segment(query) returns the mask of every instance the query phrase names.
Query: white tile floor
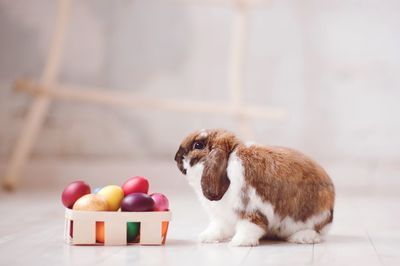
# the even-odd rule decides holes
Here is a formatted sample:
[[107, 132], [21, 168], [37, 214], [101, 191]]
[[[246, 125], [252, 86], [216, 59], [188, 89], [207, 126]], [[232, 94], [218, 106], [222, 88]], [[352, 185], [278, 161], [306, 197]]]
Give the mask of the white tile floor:
[[[196, 242], [197, 234], [207, 225], [207, 218], [190, 189], [170, 162], [161, 162], [156, 166], [146, 162], [134, 164], [118, 163], [103, 164], [70, 162], [61, 164], [56, 162], [39, 162], [28, 167], [27, 171], [30, 175], [23, 188], [14, 194], [0, 193], [0, 265], [67, 265], [71, 264], [78, 265], [195, 265], [400, 265], [400, 191], [390, 183], [377, 185], [367, 178], [368, 183], [361, 186], [349, 186], [350, 182], [341, 179], [335, 180], [338, 191], [334, 225], [326, 242], [315, 245], [299, 245], [282, 242], [266, 241], [257, 247], [247, 248], [234, 248], [224, 244], [200, 244]], [[63, 210], [60, 200], [60, 189], [69, 180], [84, 178], [94, 186], [121, 182], [128, 173], [149, 175], [153, 191], [165, 192], [170, 198], [173, 216], [166, 245], [161, 247], [151, 246], [106, 247], [70, 246], [63, 243]], [[345, 170], [331, 170], [338, 167], [330, 167], [332, 176]], [[41, 184], [50, 177], [51, 188]], [[355, 170], [348, 168], [348, 174]], [[0, 164], [0, 170], [5, 166]]]

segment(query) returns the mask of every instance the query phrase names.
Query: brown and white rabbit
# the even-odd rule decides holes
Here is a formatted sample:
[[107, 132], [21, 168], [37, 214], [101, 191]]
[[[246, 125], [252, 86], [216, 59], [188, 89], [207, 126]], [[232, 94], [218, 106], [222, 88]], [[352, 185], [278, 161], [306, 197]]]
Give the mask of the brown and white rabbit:
[[175, 159], [181, 172], [186, 175], [189, 182], [193, 187], [210, 218], [210, 225], [199, 236], [199, 241], [208, 243], [226, 241], [230, 240], [230, 244], [236, 246], [251, 246], [258, 245], [260, 238], [266, 236], [275, 237], [296, 243], [317, 243], [321, 241], [333, 219], [334, 200], [335, 196], [334, 187], [327, 173], [315, 162], [301, 153], [292, 149], [251, 144], [246, 145], [233, 134], [223, 130], [203, 130], [193, 133], [186, 137], [181, 144], [176, 154]]

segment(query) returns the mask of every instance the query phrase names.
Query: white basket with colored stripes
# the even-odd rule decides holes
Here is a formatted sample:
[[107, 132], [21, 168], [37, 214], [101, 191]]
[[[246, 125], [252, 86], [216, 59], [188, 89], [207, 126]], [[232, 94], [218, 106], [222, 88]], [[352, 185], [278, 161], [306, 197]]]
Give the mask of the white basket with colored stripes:
[[[65, 209], [65, 239], [68, 244], [75, 245], [127, 245], [131, 243], [127, 241], [127, 223], [133, 222], [140, 223], [140, 231], [136, 241], [132, 243], [143, 245], [161, 245], [165, 243], [168, 229], [169, 222], [171, 218], [171, 211], [137, 212], [125, 212], [95, 211], [77, 211], [69, 209]], [[95, 241], [99, 238], [99, 234], [101, 234], [102, 241]]]

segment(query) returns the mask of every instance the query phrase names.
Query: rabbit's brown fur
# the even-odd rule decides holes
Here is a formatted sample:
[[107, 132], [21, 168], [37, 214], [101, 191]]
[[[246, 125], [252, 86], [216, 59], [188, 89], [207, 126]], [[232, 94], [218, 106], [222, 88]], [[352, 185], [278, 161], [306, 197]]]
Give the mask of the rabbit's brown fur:
[[[265, 201], [271, 202], [274, 206], [274, 211], [282, 217], [290, 216], [295, 220], [304, 221], [311, 216], [325, 210], [333, 211], [334, 201], [334, 187], [327, 173], [315, 162], [299, 152], [288, 148], [253, 145], [249, 147], [242, 145], [237, 147], [237, 155], [242, 161], [244, 165], [244, 176], [246, 180], [246, 185], [254, 187], [257, 193]], [[332, 217], [325, 222], [329, 223]]]

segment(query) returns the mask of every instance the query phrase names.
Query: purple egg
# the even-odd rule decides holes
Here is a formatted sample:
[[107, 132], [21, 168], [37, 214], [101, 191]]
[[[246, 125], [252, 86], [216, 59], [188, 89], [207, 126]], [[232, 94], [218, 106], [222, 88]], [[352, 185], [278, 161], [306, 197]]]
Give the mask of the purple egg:
[[121, 207], [121, 211], [133, 212], [148, 211], [152, 211], [154, 207], [155, 203], [153, 199], [148, 195], [143, 193], [133, 193], [128, 195], [122, 200]]

